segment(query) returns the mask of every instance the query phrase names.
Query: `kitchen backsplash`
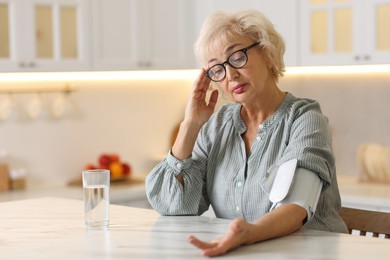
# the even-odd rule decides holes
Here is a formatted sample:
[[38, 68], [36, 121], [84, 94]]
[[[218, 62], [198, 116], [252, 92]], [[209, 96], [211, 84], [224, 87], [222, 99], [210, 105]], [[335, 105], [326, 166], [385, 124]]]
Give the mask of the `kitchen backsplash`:
[[390, 145], [390, 73], [352, 73], [350, 74], [337, 74], [333, 75], [329, 74], [315, 75], [311, 74], [303, 75], [291, 75], [285, 78], [280, 84], [282, 89], [293, 92], [296, 96], [306, 97], [318, 100], [321, 105], [323, 113], [328, 117], [333, 139], [333, 149], [335, 154], [337, 170], [338, 174], [353, 175], [359, 175], [359, 169], [357, 155], [358, 149], [360, 144], [368, 142], [377, 143], [383, 145]]
[[57, 120], [50, 118], [38, 118], [34, 120], [17, 120], [11, 119], [0, 123], [0, 149], [8, 150], [8, 160], [11, 167], [26, 167], [28, 178], [35, 180], [55, 181], [67, 181], [78, 176], [85, 165], [96, 161], [99, 155], [103, 153], [117, 153], [126, 161], [130, 163], [135, 174], [145, 174], [155, 165], [157, 157], [168, 152], [169, 139], [175, 125], [182, 117], [187, 97], [192, 83], [187, 80], [172, 81], [125, 81], [110, 83], [85, 85], [77, 89], [70, 97], [73, 106], [72, 111], [68, 117]]
[[[176, 125], [182, 119], [187, 98], [192, 86], [192, 80], [181, 79], [179, 80], [128, 80], [95, 84], [91, 82], [76, 90], [70, 97], [73, 107], [72, 113], [66, 118], [59, 120], [49, 120], [42, 118], [26, 121], [9, 120], [5, 122], [0, 122], [0, 148], [8, 151], [8, 160], [11, 167], [25, 167], [29, 179], [36, 181], [63, 182], [77, 177], [87, 163], [95, 161], [99, 154], [106, 152], [115, 152], [131, 164], [135, 174], [147, 174], [160, 158], [168, 152], [171, 135]], [[324, 113], [329, 119], [332, 131], [338, 174], [358, 175], [356, 155], [359, 144], [366, 142], [375, 142], [385, 145], [390, 145], [390, 76], [383, 73], [366, 75], [355, 74], [339, 75], [326, 74], [288, 75], [281, 79], [279, 84], [282, 89], [290, 92], [297, 96], [319, 100]], [[220, 105], [227, 101], [221, 100]]]

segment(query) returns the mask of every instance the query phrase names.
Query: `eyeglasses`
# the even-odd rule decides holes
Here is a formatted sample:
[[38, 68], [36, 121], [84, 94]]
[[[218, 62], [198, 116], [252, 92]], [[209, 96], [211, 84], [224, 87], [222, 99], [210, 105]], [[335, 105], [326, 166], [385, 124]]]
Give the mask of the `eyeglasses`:
[[248, 60], [247, 51], [255, 46], [260, 43], [258, 42], [255, 43], [245, 48], [236, 51], [231, 54], [230, 55], [226, 61], [220, 64], [216, 64], [211, 67], [206, 71], [205, 75], [213, 81], [215, 82], [219, 82], [223, 80], [226, 76], [226, 67], [225, 69], [226, 64], [227, 64], [236, 69], [239, 69], [245, 66]]

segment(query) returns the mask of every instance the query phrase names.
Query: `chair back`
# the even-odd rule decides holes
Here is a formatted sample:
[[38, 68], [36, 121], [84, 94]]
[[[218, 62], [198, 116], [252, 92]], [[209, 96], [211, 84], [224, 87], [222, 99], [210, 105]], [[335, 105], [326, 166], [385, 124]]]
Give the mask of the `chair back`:
[[371, 232], [373, 237], [378, 237], [382, 235], [386, 238], [390, 238], [390, 213], [384, 212], [372, 211], [352, 208], [342, 207], [340, 213], [340, 214], [347, 226], [350, 234], [355, 230], [358, 231], [359, 235], [364, 236]]

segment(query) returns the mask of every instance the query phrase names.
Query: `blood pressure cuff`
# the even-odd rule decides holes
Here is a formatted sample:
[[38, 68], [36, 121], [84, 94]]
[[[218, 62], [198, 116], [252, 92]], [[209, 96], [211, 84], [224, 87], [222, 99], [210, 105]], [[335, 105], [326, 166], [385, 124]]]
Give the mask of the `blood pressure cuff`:
[[[270, 199], [273, 204], [272, 205], [270, 211], [281, 205], [291, 204], [295, 204], [299, 205], [305, 209], [307, 213], [307, 221], [310, 221], [314, 215], [322, 188], [323, 184], [317, 173], [300, 167], [296, 167], [296, 162], [291, 164], [291, 160], [277, 168], [273, 168], [264, 178], [262, 188], [270, 195]], [[285, 168], [284, 166], [288, 164]]]

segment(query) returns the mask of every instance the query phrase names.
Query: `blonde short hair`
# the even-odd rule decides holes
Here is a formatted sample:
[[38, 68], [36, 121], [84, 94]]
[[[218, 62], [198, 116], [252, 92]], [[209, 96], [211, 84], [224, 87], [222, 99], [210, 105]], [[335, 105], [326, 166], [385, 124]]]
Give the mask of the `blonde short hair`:
[[265, 15], [258, 11], [254, 10], [247, 10], [234, 13], [222, 12], [216, 12], [207, 17], [202, 26], [198, 40], [194, 43], [194, 53], [199, 62], [204, 66], [207, 62], [207, 58], [219, 48], [222, 44], [227, 42], [235, 36], [243, 36], [253, 40], [253, 42], [259, 42], [262, 50], [272, 64], [272, 72], [276, 81], [284, 75], [285, 67], [283, 57], [285, 50], [285, 46], [284, 41], [280, 34], [276, 31], [273, 25]]

